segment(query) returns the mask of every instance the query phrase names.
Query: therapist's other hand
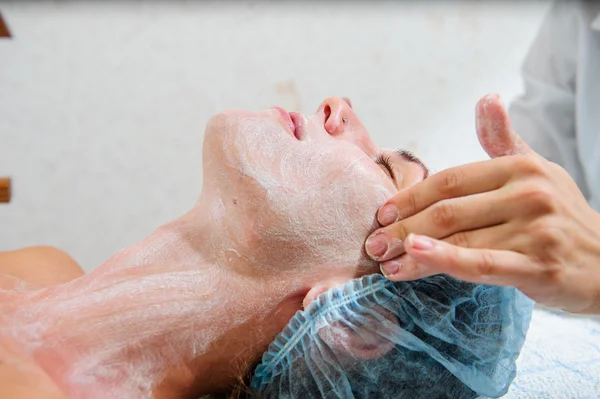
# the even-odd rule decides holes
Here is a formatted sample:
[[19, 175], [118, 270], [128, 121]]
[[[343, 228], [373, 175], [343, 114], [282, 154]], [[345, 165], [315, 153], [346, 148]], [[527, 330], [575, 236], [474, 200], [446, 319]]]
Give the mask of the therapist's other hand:
[[600, 215], [592, 210], [575, 183], [564, 169], [533, 152], [511, 128], [507, 113], [497, 95], [488, 95], [479, 101], [476, 110], [478, 138], [482, 146], [493, 159], [452, 168], [433, 175], [425, 180], [400, 192], [381, 207], [377, 216], [383, 228], [377, 230], [367, 239], [366, 252], [374, 259], [381, 262], [382, 273], [390, 280], [413, 280], [440, 273], [476, 283], [515, 286], [531, 298], [546, 305], [577, 313], [600, 313]]

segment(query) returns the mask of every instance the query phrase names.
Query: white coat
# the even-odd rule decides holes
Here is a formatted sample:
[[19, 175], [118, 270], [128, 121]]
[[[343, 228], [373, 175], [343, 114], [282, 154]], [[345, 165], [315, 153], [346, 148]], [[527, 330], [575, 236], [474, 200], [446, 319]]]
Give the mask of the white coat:
[[582, 2], [569, 0], [554, 3], [543, 21], [541, 28], [527, 55], [522, 71], [526, 91], [511, 104], [509, 111], [514, 129], [535, 151], [549, 160], [559, 164], [569, 172], [593, 208], [600, 212], [600, 5], [596, 2]]

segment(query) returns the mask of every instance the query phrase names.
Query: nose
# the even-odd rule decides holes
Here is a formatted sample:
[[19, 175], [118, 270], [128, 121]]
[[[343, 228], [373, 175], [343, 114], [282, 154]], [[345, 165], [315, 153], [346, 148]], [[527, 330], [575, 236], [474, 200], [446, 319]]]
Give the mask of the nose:
[[354, 113], [351, 106], [350, 100], [348, 98], [330, 97], [323, 101], [319, 108], [318, 112], [323, 113], [324, 117], [324, 126], [326, 131], [331, 135], [335, 136], [344, 134], [344, 132], [360, 123], [360, 122]]
[[320, 114], [324, 124], [324, 128], [331, 138], [342, 140], [350, 142], [356, 145], [370, 156], [375, 156], [379, 151], [350, 105], [350, 100], [346, 98], [330, 97], [323, 101], [318, 110], [316, 115]]

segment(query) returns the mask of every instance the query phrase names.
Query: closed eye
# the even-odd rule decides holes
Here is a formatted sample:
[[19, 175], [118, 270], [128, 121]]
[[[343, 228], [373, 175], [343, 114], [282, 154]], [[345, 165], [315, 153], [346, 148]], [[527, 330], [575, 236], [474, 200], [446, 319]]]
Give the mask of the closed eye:
[[375, 158], [375, 163], [380, 165], [384, 167], [387, 173], [391, 179], [395, 181], [395, 177], [391, 160], [391, 155], [389, 154], [384, 153], [380, 153], [376, 159]]
[[393, 166], [398, 162], [394, 162], [395, 157], [399, 156], [402, 160], [418, 165], [421, 169], [423, 174], [422, 178], [424, 179], [428, 177], [429, 173], [428, 169], [420, 159], [410, 152], [405, 150], [397, 150], [393, 152], [383, 152], [379, 154], [374, 162], [382, 166], [388, 176], [392, 179], [395, 184], [400, 181], [400, 180], [394, 171], [395, 169]]

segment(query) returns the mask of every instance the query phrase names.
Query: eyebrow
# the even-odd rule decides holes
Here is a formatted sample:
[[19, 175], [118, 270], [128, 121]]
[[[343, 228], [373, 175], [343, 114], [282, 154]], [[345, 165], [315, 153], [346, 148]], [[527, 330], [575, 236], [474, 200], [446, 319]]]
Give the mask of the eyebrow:
[[418, 157], [408, 150], [399, 149], [394, 151], [397, 155], [401, 157], [405, 161], [414, 163], [418, 165], [422, 168], [424, 174], [424, 178], [428, 177], [430, 172], [429, 170], [422, 161]]

